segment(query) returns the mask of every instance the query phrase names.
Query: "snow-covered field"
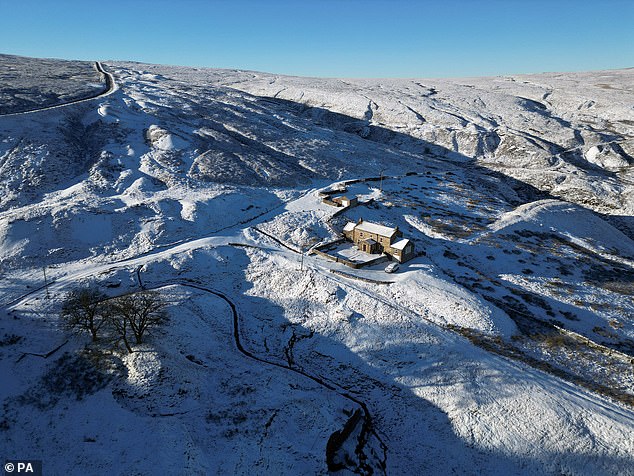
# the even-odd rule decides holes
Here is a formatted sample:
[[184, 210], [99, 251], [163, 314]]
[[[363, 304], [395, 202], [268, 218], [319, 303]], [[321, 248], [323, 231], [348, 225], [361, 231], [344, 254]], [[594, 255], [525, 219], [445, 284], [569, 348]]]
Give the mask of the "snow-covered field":
[[[634, 474], [634, 70], [446, 80], [370, 80], [293, 78], [262, 73], [107, 62], [119, 89], [107, 96], [55, 109], [0, 117], [0, 434], [0, 457], [42, 459], [45, 474], [127, 473], [208, 474], [232, 473], [315, 474], [342, 472], [406, 474]], [[113, 296], [147, 287], [158, 290], [168, 302], [170, 321], [130, 354], [66, 332], [57, 319], [66, 291], [89, 282]], [[312, 246], [336, 238], [347, 221], [361, 218], [400, 228], [420, 254], [391, 275], [381, 265], [355, 270], [308, 253]], [[82, 63], [46, 61], [47, 75], [9, 104], [12, 111], [48, 105], [40, 91], [49, 90], [68, 100], [94, 89]], [[358, 178], [378, 179], [347, 184], [347, 192], [369, 202], [342, 212], [321, 202], [318, 190]], [[2, 56], [3, 62], [18, 70], [39, 60]], [[10, 97], [16, 86], [8, 76], [0, 97]], [[76, 96], [67, 92], [77, 81]]]

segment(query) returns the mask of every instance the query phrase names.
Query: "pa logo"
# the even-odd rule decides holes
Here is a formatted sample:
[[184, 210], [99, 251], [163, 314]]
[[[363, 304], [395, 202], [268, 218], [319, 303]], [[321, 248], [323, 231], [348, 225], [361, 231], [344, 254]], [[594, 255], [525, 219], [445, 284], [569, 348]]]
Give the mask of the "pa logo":
[[6, 461], [4, 466], [5, 476], [9, 475], [26, 474], [34, 476], [42, 476], [42, 462], [38, 460], [13, 460], [11, 461]]

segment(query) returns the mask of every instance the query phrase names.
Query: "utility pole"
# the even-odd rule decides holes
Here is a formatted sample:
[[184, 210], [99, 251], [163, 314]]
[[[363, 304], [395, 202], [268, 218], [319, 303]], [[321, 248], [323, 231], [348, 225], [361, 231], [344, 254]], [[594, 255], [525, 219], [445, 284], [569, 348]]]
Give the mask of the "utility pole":
[[48, 286], [46, 271], [46, 266], [43, 266], [43, 271], [45, 284], [46, 294], [46, 298], [50, 300], [50, 296]]
[[380, 175], [381, 173], [380, 178], [380, 191], [382, 194], [382, 188], [383, 174], [384, 170], [381, 170]]
[[303, 271], [304, 256], [306, 252], [310, 249], [310, 245], [309, 247], [305, 249], [301, 246], [300, 247], [301, 258], [300, 265], [300, 271]]

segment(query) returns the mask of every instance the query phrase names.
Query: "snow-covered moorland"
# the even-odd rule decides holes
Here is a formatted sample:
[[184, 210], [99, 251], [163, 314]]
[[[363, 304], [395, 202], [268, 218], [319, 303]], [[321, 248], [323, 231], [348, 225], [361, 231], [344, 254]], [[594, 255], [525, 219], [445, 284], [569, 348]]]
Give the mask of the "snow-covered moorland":
[[[315, 474], [341, 472], [407, 474], [634, 474], [634, 70], [446, 80], [367, 80], [299, 78], [244, 71], [187, 68], [112, 62], [103, 65], [115, 78], [117, 89], [109, 95], [53, 109], [0, 116], [0, 435], [0, 457], [42, 459], [45, 474], [128, 473], [206, 474], [233, 473]], [[66, 332], [58, 318], [66, 291], [91, 283], [112, 296], [155, 288], [165, 299], [170, 320], [131, 352]], [[101, 89], [92, 63], [44, 61], [0, 55], [11, 74], [3, 74], [0, 112], [17, 112], [93, 95]], [[316, 244], [337, 238], [346, 222], [362, 219], [399, 227], [420, 254], [393, 274], [383, 272], [384, 263], [356, 271], [308, 252]], [[317, 191], [340, 186], [366, 203], [335, 216], [337, 209], [322, 202]], [[29, 87], [22, 87], [19, 72], [29, 66]]]

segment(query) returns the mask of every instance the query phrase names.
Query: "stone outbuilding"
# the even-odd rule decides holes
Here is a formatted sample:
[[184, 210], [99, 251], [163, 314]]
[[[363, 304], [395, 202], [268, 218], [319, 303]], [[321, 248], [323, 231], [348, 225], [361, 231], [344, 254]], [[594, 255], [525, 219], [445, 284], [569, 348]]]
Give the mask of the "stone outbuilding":
[[338, 204], [343, 207], [352, 207], [357, 205], [358, 203], [358, 199], [355, 195], [351, 198], [350, 198], [346, 196], [340, 196], [342, 197], [337, 197], [332, 199], [332, 201]]
[[414, 257], [414, 246], [412, 242], [408, 239], [400, 239], [390, 245], [390, 249], [386, 252], [400, 262], [405, 262]]

